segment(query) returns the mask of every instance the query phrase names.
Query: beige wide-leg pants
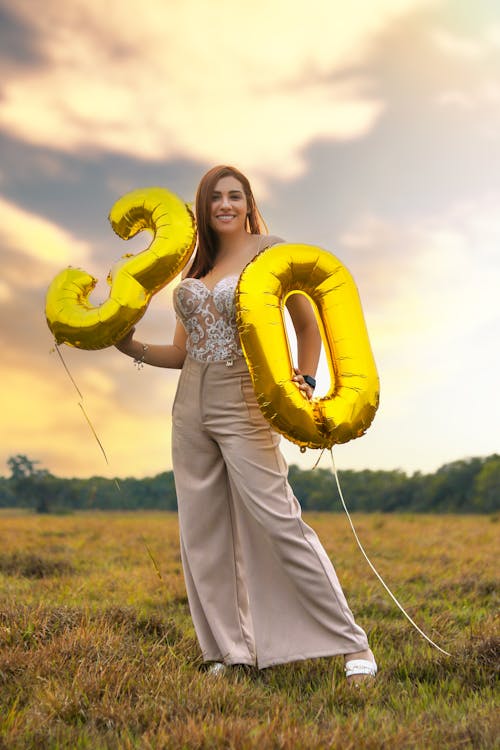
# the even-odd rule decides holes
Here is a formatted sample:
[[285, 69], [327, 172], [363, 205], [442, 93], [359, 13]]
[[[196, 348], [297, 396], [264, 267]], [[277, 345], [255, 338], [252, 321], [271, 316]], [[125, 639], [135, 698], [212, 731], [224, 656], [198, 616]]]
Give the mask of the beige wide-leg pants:
[[366, 634], [354, 621], [332, 565], [315, 532], [302, 520], [300, 507], [287, 481], [287, 467], [278, 446], [280, 438], [269, 426], [259, 410], [245, 360], [239, 357], [230, 367], [223, 363], [201, 363], [187, 357], [182, 371], [173, 407], [173, 464], [178, 501], [182, 559], [191, 614], [204, 659], [234, 664], [256, 664], [261, 668], [280, 663], [315, 657], [354, 652], [368, 648]]

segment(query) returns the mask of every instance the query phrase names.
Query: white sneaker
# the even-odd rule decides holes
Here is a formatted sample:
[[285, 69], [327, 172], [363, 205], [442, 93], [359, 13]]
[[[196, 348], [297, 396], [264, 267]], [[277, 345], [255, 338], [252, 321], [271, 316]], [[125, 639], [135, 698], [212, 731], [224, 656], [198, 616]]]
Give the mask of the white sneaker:
[[348, 661], [345, 665], [345, 671], [346, 679], [356, 675], [361, 675], [375, 677], [377, 673], [377, 665], [375, 661], [363, 659], [356, 659]]
[[224, 663], [218, 662], [214, 662], [208, 667], [207, 672], [208, 675], [217, 677], [222, 676], [227, 673], [228, 669]]

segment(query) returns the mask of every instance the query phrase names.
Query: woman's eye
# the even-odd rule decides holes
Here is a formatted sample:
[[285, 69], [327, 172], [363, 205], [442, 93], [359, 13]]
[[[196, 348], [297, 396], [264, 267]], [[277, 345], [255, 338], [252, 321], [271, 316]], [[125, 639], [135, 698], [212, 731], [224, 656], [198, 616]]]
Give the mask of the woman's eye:
[[[228, 199], [232, 201], [238, 201], [243, 199], [243, 195], [240, 193], [232, 193], [228, 194]], [[222, 195], [219, 193], [214, 193], [212, 196], [212, 202], [214, 202], [218, 201], [222, 199]]]

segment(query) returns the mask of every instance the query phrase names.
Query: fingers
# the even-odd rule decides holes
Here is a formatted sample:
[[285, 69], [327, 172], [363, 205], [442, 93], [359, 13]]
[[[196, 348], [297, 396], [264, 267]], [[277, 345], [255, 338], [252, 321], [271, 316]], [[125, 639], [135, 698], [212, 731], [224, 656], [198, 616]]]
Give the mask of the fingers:
[[294, 368], [295, 375], [291, 380], [296, 383], [301, 393], [307, 400], [311, 400], [313, 397], [313, 390], [304, 380], [303, 376], [300, 372], [298, 368]]
[[306, 384], [305, 383], [305, 387], [299, 386], [299, 389], [302, 395], [308, 400], [312, 400], [313, 396], [313, 391], [311, 387]]
[[299, 389], [302, 394], [307, 400], [311, 400], [313, 397], [313, 390], [309, 385], [304, 383], [303, 385], [299, 385]]

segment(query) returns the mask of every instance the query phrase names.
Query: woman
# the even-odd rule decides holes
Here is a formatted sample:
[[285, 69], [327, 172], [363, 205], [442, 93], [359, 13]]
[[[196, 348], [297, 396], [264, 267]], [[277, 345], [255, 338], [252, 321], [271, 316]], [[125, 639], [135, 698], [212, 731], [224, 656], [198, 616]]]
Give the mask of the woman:
[[[132, 332], [116, 346], [140, 364], [182, 369], [173, 407], [173, 465], [178, 501], [182, 560], [191, 613], [205, 662], [211, 662], [213, 673], [224, 669], [223, 665], [246, 664], [261, 667], [314, 657], [344, 654], [347, 678], [355, 682], [374, 676], [377, 668], [363, 630], [355, 623], [331, 563], [314, 531], [302, 521], [299, 505], [287, 481], [287, 467], [278, 447], [279, 439], [260, 412], [240, 345], [235, 318], [235, 290], [241, 270], [262, 250], [283, 240], [262, 233], [263, 224], [247, 178], [233, 167], [215, 167], [202, 178], [196, 197], [198, 244], [194, 260], [173, 295], [178, 320], [172, 345], [147, 345], [135, 340]], [[321, 341], [312, 308], [301, 295], [294, 295], [286, 302], [297, 334], [298, 364], [293, 380], [305, 398], [312, 399]]]

